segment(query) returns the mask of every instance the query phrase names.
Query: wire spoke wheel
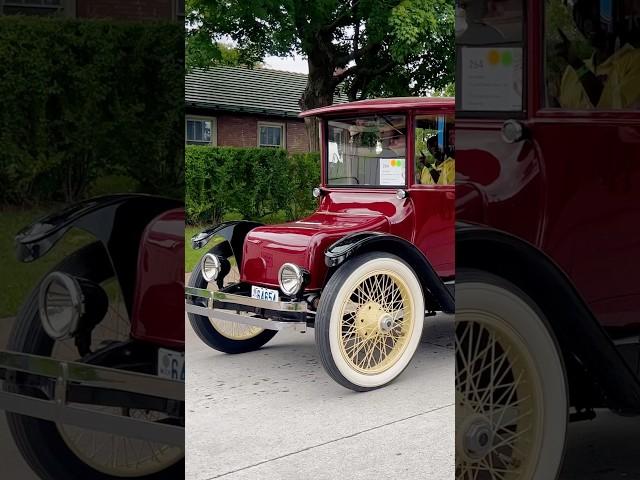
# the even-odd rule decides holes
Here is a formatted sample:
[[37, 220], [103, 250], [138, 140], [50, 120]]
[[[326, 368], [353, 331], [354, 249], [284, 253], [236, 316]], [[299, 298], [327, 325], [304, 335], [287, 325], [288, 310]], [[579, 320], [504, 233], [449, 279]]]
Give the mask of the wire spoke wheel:
[[[140, 477], [159, 472], [181, 460], [184, 456], [184, 450], [180, 447], [161, 444], [149, 441], [58, 423], [58, 431], [67, 445], [79, 459], [99, 472], [116, 477]], [[97, 325], [92, 333], [92, 349], [97, 349], [111, 342], [129, 339], [130, 324], [126, 308], [117, 282], [112, 279], [102, 284], [109, 297], [109, 307], [104, 319]], [[135, 409], [84, 405], [74, 405], [93, 411], [149, 421], [158, 422], [168, 421], [167, 415], [158, 412]], [[55, 343], [53, 354], [55, 358], [73, 360], [77, 353], [73, 344], [75, 340], [71, 339]]]
[[555, 343], [540, 312], [527, 301], [528, 297], [516, 287], [489, 275], [486, 283], [466, 281], [464, 273], [456, 291], [456, 331], [455, 340], [456, 362], [455, 385], [456, 415], [456, 479], [461, 480], [554, 480], [560, 469], [566, 431], [567, 398], [563, 366]]
[[315, 339], [323, 366], [332, 378], [345, 387], [358, 391], [365, 391], [384, 386], [400, 375], [411, 361], [420, 341], [424, 324], [424, 298], [421, 284], [412, 268], [397, 256], [384, 252], [370, 252], [348, 260], [331, 276], [321, 295], [315, 322]]
[[413, 327], [413, 318], [411, 293], [405, 281], [393, 272], [388, 271], [375, 271], [365, 276], [360, 280], [350, 296], [343, 304], [341, 313], [342, 321], [340, 332], [341, 352], [346, 361], [356, 370], [365, 374], [381, 373], [391, 367], [404, 352]]

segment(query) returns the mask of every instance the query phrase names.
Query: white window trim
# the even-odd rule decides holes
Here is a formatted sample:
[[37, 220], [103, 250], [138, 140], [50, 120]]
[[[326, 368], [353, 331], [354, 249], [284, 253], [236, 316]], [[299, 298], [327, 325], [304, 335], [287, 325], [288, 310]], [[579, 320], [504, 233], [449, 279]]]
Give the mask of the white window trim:
[[[286, 143], [287, 145], [286, 138], [287, 134], [286, 127], [286, 123], [282, 122], [267, 122], [259, 121], [257, 125], [257, 147], [263, 147], [260, 142], [260, 127], [279, 127], [282, 129], [282, 133], [281, 137], [282, 141], [280, 148], [285, 149], [287, 148]], [[272, 146], [264, 145], [265, 148], [275, 148]]]
[[212, 123], [212, 132], [211, 141], [209, 144], [201, 143], [197, 143], [200, 145], [217, 146], [217, 118], [215, 117], [194, 115], [186, 115], [184, 124], [185, 132], [185, 145], [188, 141], [187, 136], [187, 124], [188, 120], [211, 121]]
[[14, 1], [15, 0], [0, 0], [0, 15], [2, 15], [6, 6], [13, 7], [26, 8], [24, 9], [32, 8], [36, 9], [43, 8], [47, 8], [56, 9], [61, 12], [63, 16], [70, 17], [76, 17], [76, 0], [61, 0], [60, 5], [58, 7], [50, 5], [26, 4]]

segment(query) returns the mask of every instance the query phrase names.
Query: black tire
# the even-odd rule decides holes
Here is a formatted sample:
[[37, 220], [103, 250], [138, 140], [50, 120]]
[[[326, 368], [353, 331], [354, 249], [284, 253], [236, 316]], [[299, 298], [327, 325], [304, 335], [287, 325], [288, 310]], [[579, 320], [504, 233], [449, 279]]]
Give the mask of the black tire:
[[[121, 477], [110, 476], [96, 470], [85, 463], [71, 450], [61, 435], [55, 423], [14, 413], [7, 412], [6, 416], [10, 432], [20, 453], [31, 468], [40, 478], [50, 480], [66, 479], [71, 480], [114, 480]], [[8, 343], [9, 350], [45, 356], [51, 356], [55, 342], [43, 331], [38, 311], [38, 295], [40, 284], [38, 284], [29, 295], [16, 318]], [[66, 258], [51, 270], [64, 272], [100, 283], [113, 277], [112, 270], [101, 243], [93, 243], [79, 250]], [[169, 480], [184, 475], [184, 460], [162, 471], [151, 475], [133, 477], [143, 480]], [[10, 391], [19, 393], [22, 387], [5, 382], [5, 388]]]
[[[254, 351], [260, 348], [273, 338], [278, 331], [272, 330], [264, 330], [255, 336], [245, 340], [237, 340], [228, 338], [218, 332], [208, 317], [191, 313], [188, 313], [188, 319], [195, 333], [205, 344], [214, 349], [221, 352], [231, 354], [239, 354]], [[206, 289], [208, 285], [202, 274], [201, 263], [199, 261], [191, 274], [188, 284], [191, 287]]]
[[[424, 298], [421, 285], [414, 270], [399, 257], [385, 252], [370, 252], [347, 261], [332, 275], [322, 292], [315, 319], [315, 341], [322, 364], [329, 375], [339, 384], [354, 391], [363, 392], [383, 387], [397, 378], [408, 366], [419, 344], [424, 323]], [[342, 325], [336, 325], [336, 321], [343, 321], [331, 316], [339, 314], [336, 302], [349, 292], [354, 278], [352, 275], [362, 267], [365, 271], [376, 266], [385, 264], [389, 263], [386, 268], [397, 268], [410, 286], [413, 316], [413, 326], [408, 337], [406, 348], [388, 370], [379, 374], [365, 375], [350, 367], [349, 363], [338, 351], [340, 341], [331, 339], [339, 337], [337, 328], [343, 329]]]
[[[456, 477], [466, 478], [467, 469], [483, 476], [485, 468], [502, 468], [506, 476], [516, 475], [523, 480], [553, 480], [559, 476], [563, 463], [568, 422], [569, 400], [567, 375], [561, 350], [550, 323], [541, 308], [522, 290], [511, 282], [486, 271], [460, 268], [456, 273]], [[503, 411], [498, 422], [512, 422], [501, 425], [493, 420], [486, 424], [495, 439], [498, 431], [502, 436], [499, 441], [504, 444], [504, 437], [520, 438], [523, 433], [533, 432], [533, 439], [528, 439], [526, 445], [538, 445], [530, 451], [513, 447], [506, 455], [503, 451], [497, 462], [494, 457], [488, 458], [491, 448], [476, 457], [469, 454], [464, 445], [465, 433], [475, 427], [472, 422], [499, 408]], [[506, 405], [487, 405], [491, 399], [490, 389], [500, 391], [511, 388], [509, 395], [496, 397]], [[487, 371], [487, 364], [492, 366], [493, 375], [479, 374]], [[482, 392], [482, 406], [477, 405], [478, 392]], [[504, 414], [511, 411], [512, 420], [503, 420], [509, 416]], [[517, 465], [518, 472], [507, 470]], [[519, 457], [511, 461], [509, 455]], [[505, 387], [510, 381], [515, 386]], [[495, 372], [493, 365], [500, 365]]]

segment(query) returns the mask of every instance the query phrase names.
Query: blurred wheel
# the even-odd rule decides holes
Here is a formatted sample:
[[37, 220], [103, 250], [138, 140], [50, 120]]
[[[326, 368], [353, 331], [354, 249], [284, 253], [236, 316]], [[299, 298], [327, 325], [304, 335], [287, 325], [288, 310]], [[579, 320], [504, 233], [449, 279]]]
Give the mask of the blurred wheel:
[[568, 397], [563, 360], [556, 341], [545, 317], [529, 297], [515, 285], [491, 274], [474, 270], [457, 271], [456, 308], [456, 479], [552, 480], [558, 476], [562, 463], [568, 416]]

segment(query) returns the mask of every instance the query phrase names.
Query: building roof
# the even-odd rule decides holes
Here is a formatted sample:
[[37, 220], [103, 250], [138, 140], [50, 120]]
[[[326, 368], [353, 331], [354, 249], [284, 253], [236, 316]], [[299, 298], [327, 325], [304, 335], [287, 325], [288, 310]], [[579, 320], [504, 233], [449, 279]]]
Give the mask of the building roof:
[[411, 109], [420, 110], [424, 109], [447, 110], [453, 111], [455, 107], [455, 102], [453, 98], [447, 97], [395, 97], [393, 98], [383, 98], [363, 100], [349, 103], [342, 103], [305, 111], [300, 114], [301, 117], [312, 116], [319, 116], [343, 113], [362, 113]]
[[[262, 68], [254, 68], [221, 66], [203, 70], [195, 70], [187, 74], [185, 78], [185, 98], [186, 106], [234, 112], [240, 112], [291, 117], [297, 117], [301, 111], [298, 103], [307, 83], [307, 75], [303, 74]], [[346, 102], [346, 95], [335, 96], [334, 103]]]

